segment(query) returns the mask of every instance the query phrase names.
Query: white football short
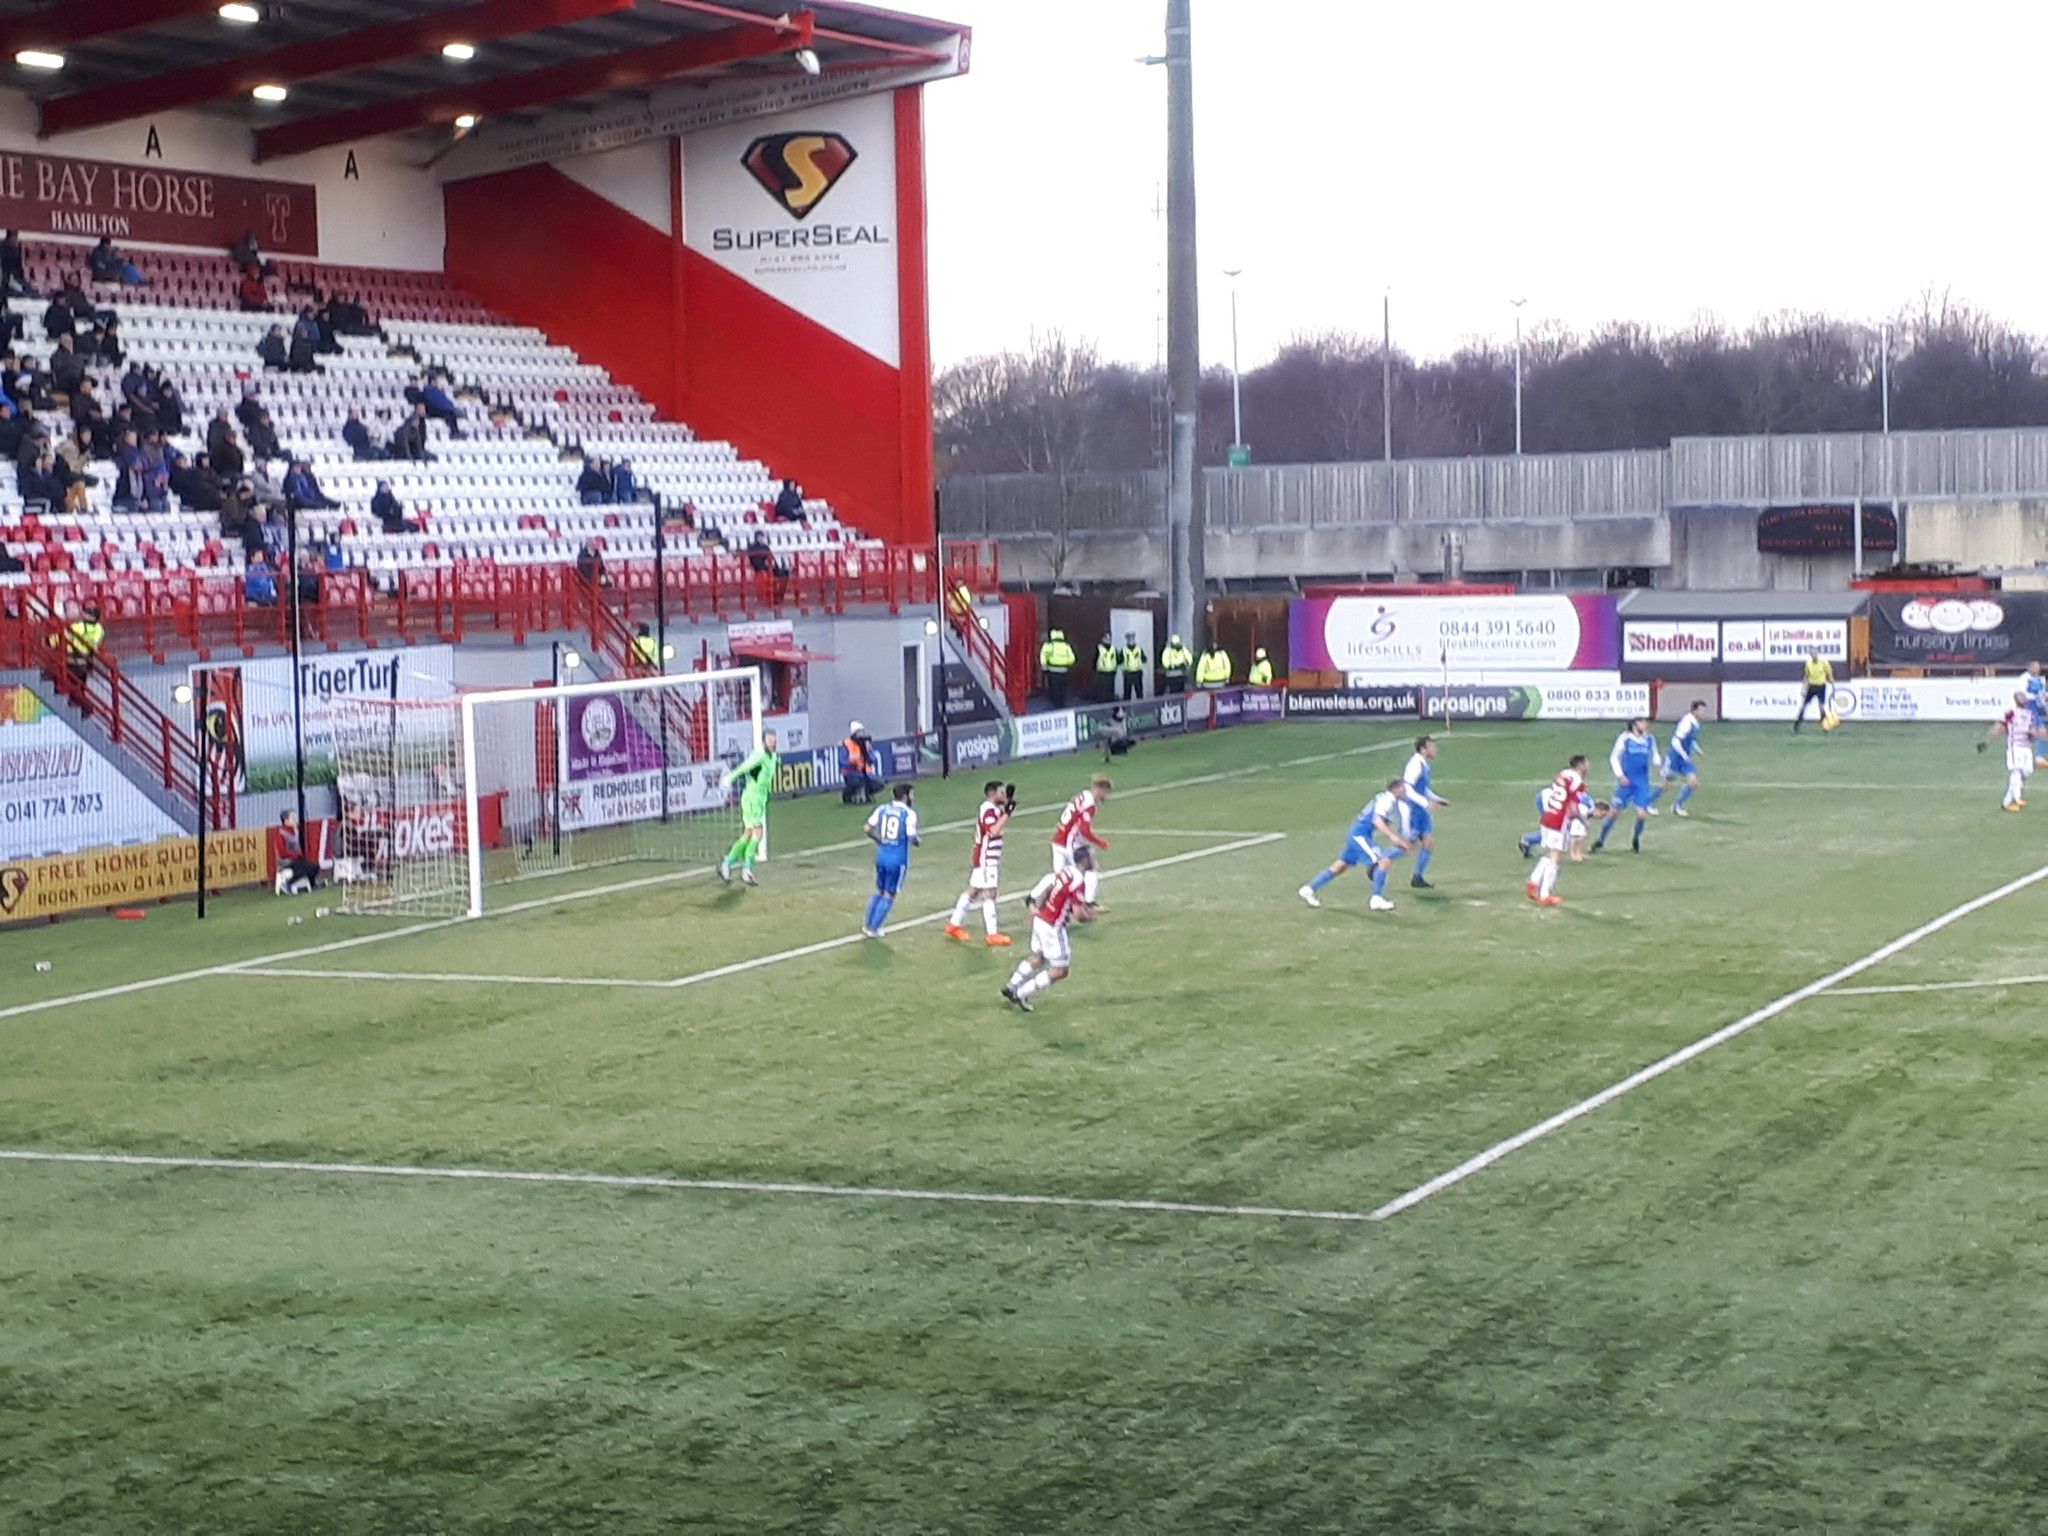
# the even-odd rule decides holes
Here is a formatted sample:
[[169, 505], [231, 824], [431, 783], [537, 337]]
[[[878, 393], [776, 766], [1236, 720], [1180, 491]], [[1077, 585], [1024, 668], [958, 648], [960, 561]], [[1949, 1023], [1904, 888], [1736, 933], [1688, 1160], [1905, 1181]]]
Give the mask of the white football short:
[[1054, 842], [1051, 846], [1052, 860], [1051, 868], [1055, 873], [1074, 865], [1074, 857], [1070, 848]]
[[1541, 845], [1544, 850], [1550, 852], [1564, 852], [1566, 844], [1566, 832], [1562, 829], [1545, 827], [1541, 829]]
[[970, 872], [968, 886], [969, 891], [982, 891], [995, 892], [999, 887], [999, 864], [991, 863], [974, 867]]
[[1050, 965], [1064, 970], [1071, 966], [1071, 952], [1070, 937], [1064, 924], [1056, 925], [1034, 916], [1032, 931], [1032, 951]]

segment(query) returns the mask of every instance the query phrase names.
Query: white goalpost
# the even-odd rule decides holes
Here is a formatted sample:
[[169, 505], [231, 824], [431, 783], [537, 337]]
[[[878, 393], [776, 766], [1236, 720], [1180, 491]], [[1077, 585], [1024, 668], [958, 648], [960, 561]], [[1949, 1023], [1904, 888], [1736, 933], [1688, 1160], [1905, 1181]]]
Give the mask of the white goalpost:
[[740, 668], [603, 682], [481, 691], [435, 700], [352, 700], [336, 711], [335, 750], [341, 813], [335, 859], [344, 912], [476, 917], [486, 912], [489, 887], [633, 860], [714, 865], [738, 834], [738, 809], [726, 783], [728, 770], [762, 743], [762, 700], [758, 670]]

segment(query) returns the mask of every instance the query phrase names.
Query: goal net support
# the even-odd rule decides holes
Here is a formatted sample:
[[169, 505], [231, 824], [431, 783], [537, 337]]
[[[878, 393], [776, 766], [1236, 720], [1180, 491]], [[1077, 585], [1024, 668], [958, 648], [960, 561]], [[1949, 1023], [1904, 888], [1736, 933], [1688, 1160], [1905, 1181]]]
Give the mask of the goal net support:
[[710, 866], [723, 856], [739, 832], [737, 803], [727, 784], [728, 769], [761, 744], [760, 674], [745, 669], [476, 692], [439, 700], [352, 700], [336, 713], [335, 745], [341, 817], [335, 850], [344, 912], [480, 917], [493, 887], [634, 860]]

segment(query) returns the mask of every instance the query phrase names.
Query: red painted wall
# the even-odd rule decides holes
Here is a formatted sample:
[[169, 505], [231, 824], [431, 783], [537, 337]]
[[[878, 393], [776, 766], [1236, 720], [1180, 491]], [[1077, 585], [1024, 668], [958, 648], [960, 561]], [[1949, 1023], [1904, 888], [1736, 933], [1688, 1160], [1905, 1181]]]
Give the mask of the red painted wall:
[[[688, 422], [703, 438], [724, 440], [832, 502], [846, 522], [893, 543], [932, 543], [928, 353], [920, 329], [905, 361], [915, 358], [916, 378], [908, 378], [550, 167], [531, 167], [446, 186], [447, 272], [452, 280], [518, 322], [536, 326], [642, 393], [666, 416]], [[921, 238], [904, 282], [914, 285], [921, 319], [924, 287]], [[921, 160], [916, 208], [922, 228]]]

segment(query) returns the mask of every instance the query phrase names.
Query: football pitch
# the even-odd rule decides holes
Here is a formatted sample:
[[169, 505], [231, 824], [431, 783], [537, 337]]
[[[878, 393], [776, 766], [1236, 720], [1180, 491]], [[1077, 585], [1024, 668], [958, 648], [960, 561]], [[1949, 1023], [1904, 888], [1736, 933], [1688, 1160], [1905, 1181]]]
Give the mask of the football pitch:
[[[202, 925], [185, 908], [0, 935], [0, 1530], [28, 1532], [2017, 1532], [2048, 1529], [2048, 1344], [2038, 1004], [2048, 996], [2048, 804], [2000, 815], [2001, 768], [1968, 727], [1711, 727], [1694, 811], [1563, 871], [1561, 909], [1531, 907], [1514, 841], [1569, 752], [1589, 753], [1600, 792], [1615, 725], [1462, 725], [1443, 739], [1433, 892], [1396, 865], [1393, 913], [1368, 913], [1365, 877], [1346, 875], [1311, 912], [1294, 895], [1408, 753], [1413, 729], [1281, 725], [1149, 743], [1113, 768], [1102, 920], [1076, 930], [1074, 973], [1023, 1016], [997, 997], [1015, 953], [946, 942], [939, 927], [963, 881], [979, 771], [917, 789], [927, 834], [884, 942], [854, 937], [871, 883], [856, 811], [831, 797], [778, 805], [759, 890], [725, 889], [703, 871], [629, 865], [493, 897], [520, 907], [472, 924], [313, 919], [327, 896], [225, 898]], [[1007, 888], [1040, 874], [1054, 811], [1097, 764], [1072, 757], [1018, 765]]]

